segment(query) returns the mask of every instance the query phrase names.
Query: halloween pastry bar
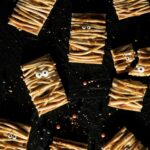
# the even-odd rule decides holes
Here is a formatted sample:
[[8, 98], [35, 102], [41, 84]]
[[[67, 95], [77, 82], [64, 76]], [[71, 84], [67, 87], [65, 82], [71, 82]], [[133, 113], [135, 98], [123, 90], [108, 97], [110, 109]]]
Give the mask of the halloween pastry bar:
[[119, 20], [125, 19], [130, 17], [139, 16], [143, 14], [150, 13], [150, 8], [149, 1], [147, 0], [113, 0], [114, 6], [116, 10], [117, 15], [118, 15]]
[[126, 127], [124, 127], [104, 146], [103, 146], [102, 150], [149, 150], [143, 146], [140, 141], [137, 140], [133, 134], [126, 129]]
[[105, 15], [101, 14], [89, 13], [84, 14], [80, 13], [74, 13], [72, 14], [71, 27], [71, 32], [69, 44], [70, 45], [68, 57], [69, 57], [69, 62], [76, 63], [95, 64], [102, 64], [103, 59], [105, 42], [106, 36], [106, 26]]
[[139, 49], [137, 53], [138, 53], [138, 62], [136, 66], [135, 67], [134, 69], [129, 72], [129, 75], [135, 76], [139, 76], [143, 77], [146, 76], [150, 76], [150, 47], [146, 47], [148, 48], [143, 48]]
[[121, 80], [115, 78], [113, 81], [112, 86], [111, 90], [110, 88], [109, 98], [109, 102], [108, 106], [116, 108], [121, 109], [127, 110], [140, 112], [142, 108], [142, 103], [147, 87], [146, 85], [138, 81], [128, 80], [127, 79]]
[[26, 148], [28, 140], [30, 129], [30, 127], [26, 125], [22, 124], [9, 121], [0, 119], [0, 149], [3, 150], [1, 149], [5, 150], [3, 149], [12, 150], [26, 150]]
[[53, 61], [50, 57], [49, 55], [46, 55], [42, 57], [32, 61], [22, 66], [22, 68], [24, 80], [30, 93], [30, 95], [32, 98], [33, 103], [35, 104], [37, 109], [39, 113], [39, 115], [41, 115], [53, 110], [67, 103], [68, 103], [66, 95], [62, 84], [56, 69], [55, 65]]
[[87, 150], [87, 144], [80, 143], [68, 140], [66, 140], [54, 137], [53, 143], [50, 147], [51, 150], [59, 150], [63, 149], [70, 150]]
[[133, 49], [132, 44], [127, 44], [129, 45], [126, 45], [116, 48], [112, 50], [111, 51], [112, 57], [114, 62], [114, 66], [116, 70], [117, 73], [121, 73], [126, 72], [129, 70], [131, 64], [135, 59], [135, 53]]
[[35, 35], [38, 35], [49, 14], [53, 7], [56, 1], [57, 0], [19, 0], [17, 3], [11, 16], [8, 23], [9, 24], [19, 29], [19, 30], [23, 30], [27, 32], [31, 33]]

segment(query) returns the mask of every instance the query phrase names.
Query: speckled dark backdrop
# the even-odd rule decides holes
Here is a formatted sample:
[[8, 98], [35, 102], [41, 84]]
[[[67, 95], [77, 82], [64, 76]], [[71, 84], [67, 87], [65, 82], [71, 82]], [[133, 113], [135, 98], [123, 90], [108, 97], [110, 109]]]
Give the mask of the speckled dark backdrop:
[[[24, 32], [20, 32], [12, 26], [7, 25], [8, 19], [14, 8], [17, 1], [13, 0], [1, 0], [0, 5], [0, 118], [4, 118], [32, 125], [32, 129], [29, 140], [28, 147], [29, 150], [47, 150], [49, 145], [52, 141], [52, 137], [56, 136], [81, 142], [88, 143], [88, 150], [97, 150], [113, 136], [122, 126], [126, 125], [145, 146], [150, 146], [150, 90], [149, 88], [144, 99], [144, 107], [141, 113], [126, 111], [120, 111], [107, 107], [108, 99], [108, 93], [113, 77], [124, 78], [132, 78], [124, 74], [120, 75], [116, 75], [110, 53], [110, 48], [133, 42], [135, 50], [142, 47], [150, 46], [150, 14], [143, 15], [139, 17], [132, 18], [121, 21], [118, 20], [112, 5], [112, 1], [106, 0], [58, 0], [38, 37]], [[62, 107], [39, 118], [37, 117], [37, 113], [26, 88], [25, 84], [20, 77], [22, 73], [20, 69], [20, 65], [45, 54], [49, 52], [57, 64], [57, 68], [71, 104]], [[72, 12], [98, 12], [107, 13], [107, 25], [108, 39], [106, 42], [106, 53], [104, 59], [103, 65], [95, 65], [69, 64], [67, 58], [69, 37], [70, 33], [70, 21]], [[73, 125], [71, 125], [70, 117], [74, 113], [78, 115], [77, 122]], [[150, 78], [136, 78], [136, 79], [148, 84], [150, 84]], [[94, 82], [83, 87], [83, 81], [90, 81], [93, 80]], [[61, 126], [60, 130], [55, 129], [57, 124]], [[101, 134], [106, 134], [105, 138], [100, 137]]]

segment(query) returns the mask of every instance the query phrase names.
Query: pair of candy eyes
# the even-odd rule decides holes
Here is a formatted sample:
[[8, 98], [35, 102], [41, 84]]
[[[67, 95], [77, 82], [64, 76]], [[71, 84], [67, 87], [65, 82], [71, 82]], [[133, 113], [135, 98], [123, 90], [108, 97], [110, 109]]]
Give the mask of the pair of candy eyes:
[[42, 70], [44, 71], [36, 71], [35, 75], [36, 77], [37, 78], [48, 77], [49, 73], [47, 70]]
[[14, 134], [10, 133], [7, 134], [9, 135], [7, 135], [9, 139], [11, 139], [16, 140], [17, 138]]
[[91, 26], [89, 25], [83, 25], [82, 28], [84, 30], [88, 29], [89, 31], [91, 28]]

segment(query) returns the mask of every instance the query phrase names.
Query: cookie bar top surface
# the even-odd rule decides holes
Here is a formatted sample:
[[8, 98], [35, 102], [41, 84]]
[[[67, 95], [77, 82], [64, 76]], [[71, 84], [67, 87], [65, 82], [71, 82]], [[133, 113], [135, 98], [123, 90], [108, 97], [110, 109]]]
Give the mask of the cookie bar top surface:
[[108, 106], [116, 108], [125, 110], [134, 111], [140, 112], [143, 106], [142, 107], [142, 102], [144, 98], [147, 87], [148, 86], [144, 84], [139, 81], [135, 81], [127, 79], [122, 80], [118, 79], [115, 78], [112, 83], [112, 88], [110, 90], [109, 97], [109, 102]]
[[116, 70], [116, 71], [118, 74], [128, 72], [129, 69], [131, 64], [135, 59], [135, 57], [136, 53], [134, 52], [132, 44], [128, 44], [117, 48], [112, 49], [111, 52], [114, 64], [114, 66]]
[[23, 30], [27, 32], [31, 33], [35, 35], [38, 35], [48, 16], [54, 5], [56, 1], [57, 0], [19, 0], [17, 3], [11, 16], [10, 16], [8, 24], [9, 24], [19, 29], [19, 30]]
[[113, 0], [114, 6], [116, 10], [117, 15], [119, 19], [120, 20], [125, 19], [131, 17], [139, 16], [147, 13], [150, 13], [150, 5], [148, 0]]
[[23, 124], [18, 123], [5, 120], [1, 120], [0, 118], [0, 149], [11, 149], [18, 150], [23, 149], [21, 150], [26, 150], [26, 148], [28, 140], [29, 134], [31, 127], [28, 126]]
[[23, 78], [26, 84], [33, 102], [36, 106], [37, 109], [39, 113], [39, 115], [41, 115], [48, 112], [53, 110], [67, 103], [68, 103], [66, 95], [60, 78], [58, 74], [56, 69], [55, 64], [49, 55], [44, 55], [44, 56], [30, 62], [22, 66], [23, 76]]
[[142, 77], [149, 76], [150, 76], [150, 47], [145, 47], [147, 48], [142, 48], [138, 50], [137, 54], [138, 58], [138, 62], [136, 66], [129, 72], [129, 75]]
[[116, 132], [116, 135], [104, 146], [103, 146], [102, 150], [146, 150], [146, 148], [142, 145], [140, 141], [138, 141], [132, 133], [128, 131], [126, 127], [123, 127], [120, 131], [119, 130], [117, 134]]
[[76, 63], [95, 64], [102, 64], [103, 59], [104, 51], [106, 36], [106, 25], [105, 14], [89, 13], [81, 14], [83, 13], [74, 13], [72, 14], [71, 27], [71, 34], [69, 43], [70, 45], [68, 57], [69, 57], [69, 62]]

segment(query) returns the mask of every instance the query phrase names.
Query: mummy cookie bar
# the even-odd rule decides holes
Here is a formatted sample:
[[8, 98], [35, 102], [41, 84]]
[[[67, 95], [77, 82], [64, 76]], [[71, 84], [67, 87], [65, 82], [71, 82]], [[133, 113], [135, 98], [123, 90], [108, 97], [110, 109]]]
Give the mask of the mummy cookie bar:
[[67, 103], [68, 103], [66, 95], [62, 84], [56, 69], [55, 65], [53, 61], [50, 57], [49, 55], [44, 55], [44, 56], [30, 62], [22, 66], [23, 76], [24, 80], [26, 84], [33, 102], [35, 105], [39, 113], [39, 115], [41, 115], [53, 110]]
[[134, 69], [129, 72], [129, 75], [136, 76], [144, 77], [146, 76], [150, 76], [150, 47], [145, 48], [139, 49], [137, 53], [138, 53], [138, 62], [136, 66], [135, 67]]
[[135, 53], [133, 49], [132, 44], [127, 44], [129, 45], [126, 45], [116, 48], [112, 50], [111, 51], [112, 57], [114, 62], [114, 66], [116, 70], [117, 73], [122, 73], [127, 72], [130, 67], [131, 63], [135, 60]]
[[126, 129], [126, 127], [124, 127], [104, 146], [103, 146], [102, 150], [149, 150], [143, 146], [140, 141], [137, 140], [133, 134]]
[[50, 147], [51, 150], [61, 150], [63, 149], [66, 150], [64, 149], [69, 150], [87, 150], [87, 144], [85, 144], [81, 143], [68, 140], [66, 140], [54, 137], [53, 143]]
[[3, 150], [1, 149], [10, 150], [26, 150], [29, 134], [31, 128], [29, 126], [22, 124], [9, 121], [0, 119], [0, 149]]
[[140, 112], [142, 108], [142, 103], [147, 87], [148, 86], [138, 81], [128, 80], [129, 79], [120, 80], [115, 78], [112, 83], [112, 88], [110, 89], [109, 98], [109, 102], [108, 106], [116, 108], [125, 110], [134, 111]]
[[95, 64], [102, 64], [103, 59], [105, 42], [106, 36], [106, 26], [105, 15], [99, 14], [94, 14], [96, 13], [91, 14], [89, 13], [85, 14], [79, 13], [74, 13], [72, 14], [71, 29], [71, 35], [69, 43], [70, 46], [69, 51], [68, 58], [69, 56], [69, 62], [76, 63]]
[[139, 16], [147, 13], [150, 13], [150, 8], [149, 1], [147, 0], [113, 0], [113, 2], [117, 15], [119, 19], [120, 20], [125, 19], [131, 17]]
[[27, 32], [31, 33], [35, 35], [38, 35], [46, 20], [56, 1], [57, 0], [19, 0], [17, 3], [11, 16], [8, 23], [9, 24], [19, 29], [19, 30], [23, 30]]

